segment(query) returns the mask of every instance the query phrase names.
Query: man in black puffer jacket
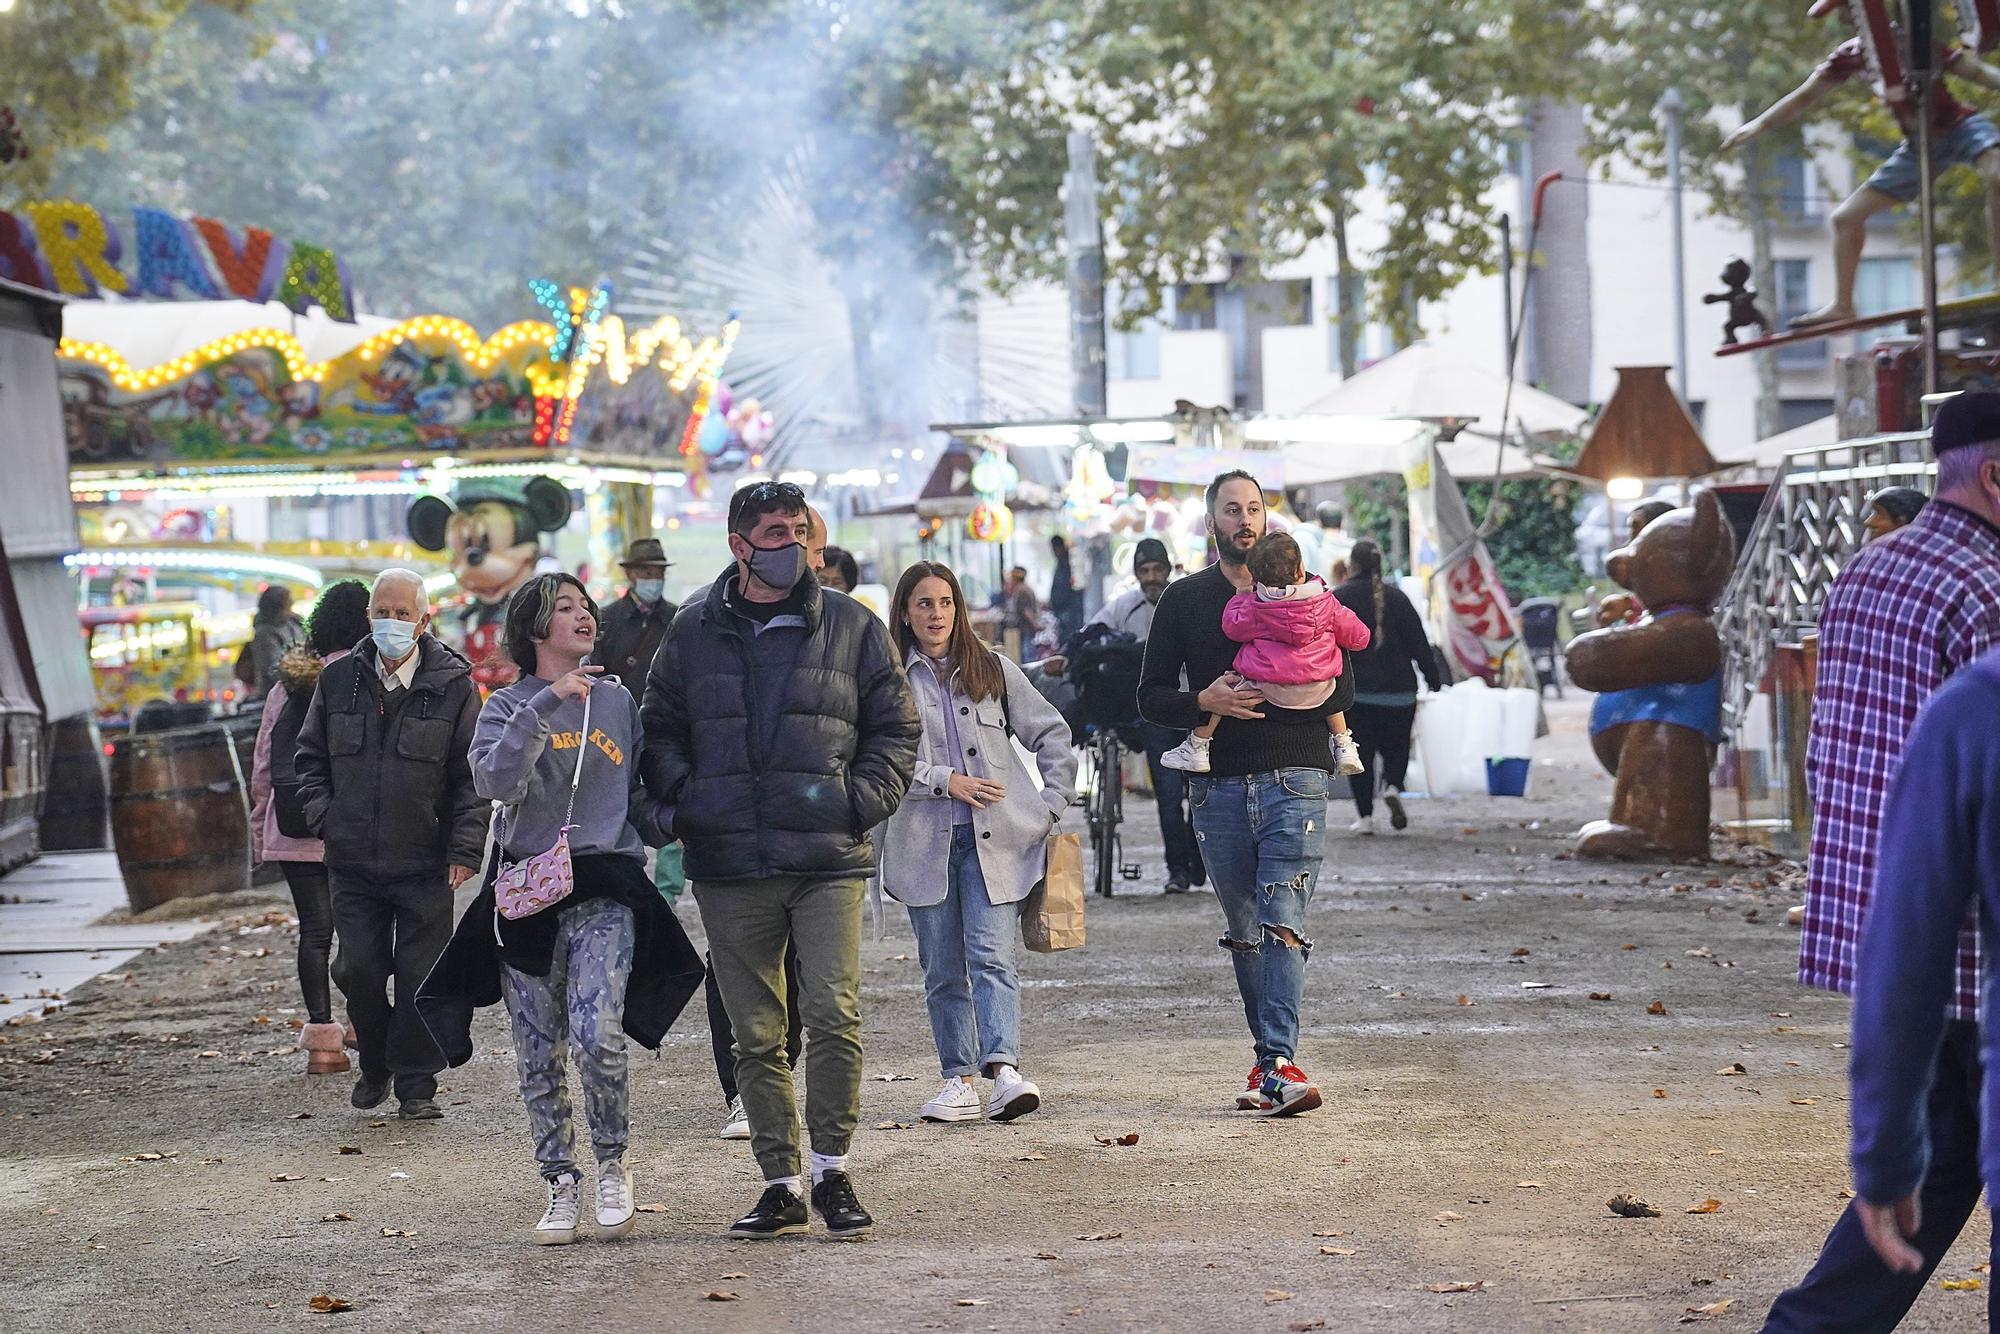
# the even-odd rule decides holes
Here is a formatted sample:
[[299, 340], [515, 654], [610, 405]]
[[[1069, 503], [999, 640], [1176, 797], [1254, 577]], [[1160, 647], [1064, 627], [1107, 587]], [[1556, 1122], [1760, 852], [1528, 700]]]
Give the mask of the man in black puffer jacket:
[[[391, 1079], [405, 1119], [437, 1119], [436, 1074], [445, 1062], [416, 1011], [414, 996], [453, 933], [453, 892], [481, 863], [489, 809], [474, 790], [468, 752], [482, 702], [465, 658], [426, 633], [431, 617], [422, 579], [410, 570], [386, 570], [377, 578], [369, 599], [370, 637], [323, 671], [298, 737], [295, 765], [299, 799], [314, 835], [324, 840], [339, 953], [332, 969], [356, 1029], [361, 1075], [351, 1099], [356, 1108], [373, 1108], [387, 1096]], [[396, 1002], [387, 999], [390, 977], [395, 979]]]
[[822, 588], [807, 574], [810, 522], [803, 492], [788, 483], [766, 482], [739, 490], [731, 500], [728, 541], [737, 566], [678, 612], [650, 671], [641, 713], [647, 741], [641, 769], [650, 793], [665, 804], [706, 929], [715, 975], [736, 1039], [738, 1085], [767, 1187], [756, 1208], [732, 1227], [730, 1235], [758, 1239], [805, 1231], [807, 1224], [791, 1073], [784, 1055], [788, 1010], [783, 964], [788, 940], [799, 957], [797, 997], [806, 1033], [807, 1121], [812, 1153], [811, 1201], [833, 1233], [853, 1236], [873, 1224], [848, 1183], [845, 1159], [858, 1116], [862, 1060], [858, 1006], [862, 906], [877, 859], [870, 832], [898, 807], [913, 773], [922, 727], [884, 625], [859, 602]]

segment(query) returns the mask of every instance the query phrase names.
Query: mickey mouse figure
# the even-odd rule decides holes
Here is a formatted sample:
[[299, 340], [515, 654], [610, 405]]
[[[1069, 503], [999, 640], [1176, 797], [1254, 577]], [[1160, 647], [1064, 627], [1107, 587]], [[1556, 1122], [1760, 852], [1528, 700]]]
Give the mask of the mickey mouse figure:
[[1772, 333], [1771, 323], [1756, 304], [1757, 291], [1750, 283], [1752, 268], [1742, 257], [1731, 257], [1720, 276], [1726, 289], [1723, 293], [1703, 294], [1702, 304], [1727, 303], [1727, 317], [1724, 327], [1724, 345], [1737, 345], [1736, 330], [1747, 325], [1755, 325], [1765, 338]]
[[450, 553], [451, 567], [464, 597], [437, 615], [440, 636], [456, 642], [472, 663], [474, 680], [487, 692], [511, 683], [518, 672], [498, 651], [509, 598], [533, 576], [543, 549], [541, 535], [562, 529], [574, 508], [568, 488], [550, 477], [469, 479], [456, 485], [451, 501], [437, 496], [420, 496], [408, 510], [407, 525], [412, 541], [427, 551]]

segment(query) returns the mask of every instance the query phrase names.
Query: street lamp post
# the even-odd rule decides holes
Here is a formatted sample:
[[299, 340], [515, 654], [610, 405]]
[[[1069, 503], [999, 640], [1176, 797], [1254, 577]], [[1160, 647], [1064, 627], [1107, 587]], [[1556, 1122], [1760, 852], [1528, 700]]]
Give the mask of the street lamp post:
[[1669, 198], [1671, 241], [1671, 307], [1674, 350], [1675, 388], [1684, 403], [1689, 401], [1687, 344], [1684, 220], [1682, 172], [1682, 118], [1687, 104], [1677, 88], [1669, 87], [1661, 99], [1659, 109], [1665, 120], [1666, 153], [1669, 171]]

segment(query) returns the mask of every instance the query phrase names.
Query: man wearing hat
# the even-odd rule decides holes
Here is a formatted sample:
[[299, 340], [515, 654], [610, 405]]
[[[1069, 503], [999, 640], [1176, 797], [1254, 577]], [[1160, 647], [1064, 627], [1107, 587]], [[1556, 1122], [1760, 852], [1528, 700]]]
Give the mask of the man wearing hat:
[[[1910, 524], [1865, 545], [1847, 561], [1826, 597], [1819, 619], [1818, 673], [1806, 756], [1813, 824], [1801, 945], [1800, 981], [1852, 995], [1859, 941], [1874, 897], [1887, 907], [1906, 891], [1897, 867], [1878, 858], [1885, 801], [1920, 709], [1948, 678], [2000, 643], [2000, 393], [1964, 392], [1943, 402], [1931, 430], [1937, 473], [1935, 495]], [[1805, 1279], [1778, 1297], [1766, 1331], [1888, 1330], [1902, 1318], [1978, 1203], [1981, 1069], [1976, 1018], [1983, 963], [1970, 920], [1961, 935], [1944, 1039], [1926, 1109], [1931, 1157], [1919, 1194], [1921, 1222], [1909, 1239], [1923, 1263], [1910, 1273], [1892, 1272], [1871, 1247], [1866, 1230], [1909, 1201], [1858, 1199], [1844, 1212]]]
[[643, 699], [648, 669], [678, 607], [664, 597], [664, 579], [671, 562], [666, 559], [661, 542], [649, 537], [632, 540], [621, 563], [628, 581], [627, 592], [604, 608], [599, 651], [592, 657], [622, 682], [635, 699]]

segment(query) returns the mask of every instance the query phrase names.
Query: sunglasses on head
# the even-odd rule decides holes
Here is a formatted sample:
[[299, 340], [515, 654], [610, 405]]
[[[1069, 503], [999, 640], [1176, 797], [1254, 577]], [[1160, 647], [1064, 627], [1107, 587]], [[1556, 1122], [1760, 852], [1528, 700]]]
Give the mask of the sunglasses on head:
[[803, 505], [805, 498], [802, 489], [796, 484], [780, 481], [766, 481], [751, 486], [744, 495], [748, 503], [761, 504], [773, 501], [795, 501]]

